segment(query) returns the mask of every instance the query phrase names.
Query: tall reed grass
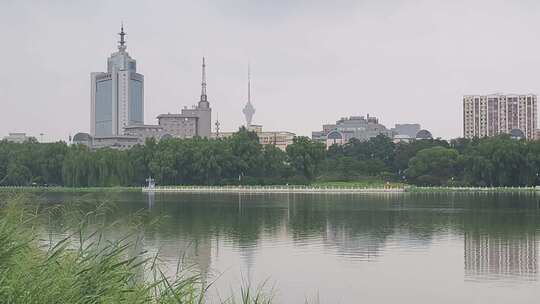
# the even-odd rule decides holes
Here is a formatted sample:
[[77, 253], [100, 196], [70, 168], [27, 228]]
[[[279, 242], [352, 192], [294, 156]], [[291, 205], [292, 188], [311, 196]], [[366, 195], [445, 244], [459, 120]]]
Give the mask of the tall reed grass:
[[[32, 304], [55, 303], [89, 303], [165, 303], [200, 304], [208, 302], [207, 295], [212, 283], [208, 284], [195, 272], [180, 266], [174, 276], [166, 275], [160, 267], [158, 255], [151, 256], [139, 250], [137, 245], [138, 239], [131, 234], [114, 241], [105, 240], [101, 230], [88, 232], [86, 223], [95, 215], [99, 213], [99, 209], [85, 213], [75, 208], [63, 207], [44, 210], [38, 204], [32, 203], [35, 197], [25, 196], [0, 197], [0, 303]], [[56, 241], [40, 239], [39, 222], [46, 213], [62, 212], [72, 217], [69, 232], [64, 238]], [[253, 289], [248, 286], [240, 286], [239, 300], [233, 295], [219, 303], [270, 304], [274, 298], [261, 288]]]

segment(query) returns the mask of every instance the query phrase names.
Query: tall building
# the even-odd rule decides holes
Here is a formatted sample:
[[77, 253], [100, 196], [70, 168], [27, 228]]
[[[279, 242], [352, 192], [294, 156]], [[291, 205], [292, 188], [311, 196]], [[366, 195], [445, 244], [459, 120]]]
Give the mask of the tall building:
[[252, 119], [255, 112], [255, 109], [251, 103], [251, 91], [250, 72], [250, 68], [248, 65], [248, 99], [246, 104], [244, 108], [243, 109], [243, 114], [245, 115], [246, 123], [246, 127], [250, 127], [252, 123]]
[[463, 98], [463, 123], [464, 137], [468, 138], [494, 136], [501, 134], [523, 134], [523, 137], [530, 140], [534, 139], [537, 126], [537, 96], [533, 94], [521, 95], [511, 95], [495, 94], [493, 95], [465, 95]]
[[174, 137], [184, 138], [188, 138], [197, 136], [210, 138], [211, 134], [211, 110], [207, 95], [206, 70], [205, 58], [203, 56], [202, 63], [202, 72], [201, 95], [198, 104], [194, 106], [190, 109], [186, 107], [182, 109], [180, 114], [162, 114], [158, 116], [158, 124], [162, 129], [165, 134], [169, 134]]
[[107, 72], [97, 72], [91, 73], [91, 135], [94, 137], [106, 137], [123, 135], [123, 128], [135, 124], [144, 124], [144, 79], [143, 75], [136, 72], [136, 62], [126, 51], [127, 48], [125, 38], [126, 34], [122, 25], [121, 29], [118, 50], [109, 57], [107, 63]]

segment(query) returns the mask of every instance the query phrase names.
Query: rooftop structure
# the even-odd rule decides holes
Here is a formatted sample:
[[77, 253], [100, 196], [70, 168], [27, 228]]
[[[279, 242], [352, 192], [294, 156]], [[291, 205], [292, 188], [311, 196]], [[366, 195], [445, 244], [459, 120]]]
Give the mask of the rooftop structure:
[[76, 134], [75, 134], [72, 139], [72, 143], [76, 145], [81, 144], [79, 145], [84, 145], [90, 148], [92, 147], [93, 143], [93, 139], [91, 135], [87, 133], [81, 132]]
[[427, 130], [423, 129], [416, 133], [415, 138], [416, 140], [433, 139], [431, 132]]

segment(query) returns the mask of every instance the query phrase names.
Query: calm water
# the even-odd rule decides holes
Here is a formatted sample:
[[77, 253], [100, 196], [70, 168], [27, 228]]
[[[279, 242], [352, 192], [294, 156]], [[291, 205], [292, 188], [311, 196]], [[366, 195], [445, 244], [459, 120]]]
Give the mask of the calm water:
[[[104, 218], [104, 222], [111, 222], [144, 209], [155, 219], [159, 218], [159, 225], [146, 225], [140, 233], [144, 240], [143, 247], [150, 252], [159, 252], [169, 273], [174, 273], [179, 259], [192, 263], [211, 281], [220, 275], [213, 292], [225, 297], [244, 280], [259, 283], [268, 280], [267, 287], [275, 286], [277, 303], [304, 303], [305, 299], [319, 298], [321, 303], [537, 303], [540, 299], [539, 266], [540, 196], [487, 194], [479, 195], [436, 195], [414, 194], [380, 195], [303, 195], [296, 194], [248, 195], [223, 194], [209, 195], [121, 193], [104, 196], [92, 195], [95, 200], [105, 199], [115, 206]], [[62, 234], [61, 219], [53, 219], [44, 229], [48, 235]], [[121, 225], [106, 232], [106, 236], [112, 239], [121, 237], [129, 229]], [[77, 195], [47, 194], [50, 202], [65, 202]]]

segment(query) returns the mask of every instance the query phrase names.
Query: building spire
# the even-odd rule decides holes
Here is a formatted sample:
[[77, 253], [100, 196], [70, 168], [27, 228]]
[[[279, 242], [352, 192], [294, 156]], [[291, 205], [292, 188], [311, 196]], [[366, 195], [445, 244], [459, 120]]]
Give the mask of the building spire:
[[251, 103], [251, 78], [250, 65], [248, 62], [248, 99], [246, 104], [242, 111], [245, 117], [246, 121], [246, 127], [250, 127], [252, 123], [252, 119], [255, 112], [255, 109]]
[[206, 85], [207, 87], [206, 78], [206, 69], [205, 58], [203, 55], [202, 62], [202, 74], [201, 93], [201, 101], [207, 101], [207, 94]]
[[124, 32], [123, 21], [121, 24], [121, 32], [119, 33], [120, 37], [119, 45], [118, 47], [119, 51], [125, 51], [127, 47], [126, 45], [125, 36], [128, 35]]
[[215, 123], [215, 130], [216, 138], [219, 138], [220, 136], [220, 126], [219, 117], [219, 113], [216, 114], [217, 117]]
[[248, 103], [251, 103], [251, 85], [250, 78], [251, 80], [250, 73], [251, 75], [250, 70], [250, 65], [248, 61]]

